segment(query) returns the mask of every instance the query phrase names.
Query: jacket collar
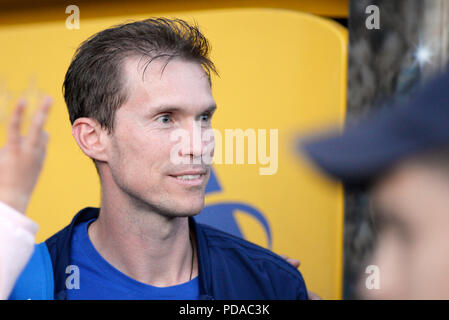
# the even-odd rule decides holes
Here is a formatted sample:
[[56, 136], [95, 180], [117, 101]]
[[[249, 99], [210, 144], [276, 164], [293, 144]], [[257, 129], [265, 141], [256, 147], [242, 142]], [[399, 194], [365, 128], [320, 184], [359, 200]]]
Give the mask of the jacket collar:
[[[99, 217], [99, 208], [87, 207], [76, 214], [69, 225], [45, 241], [51, 257], [54, 275], [54, 298], [57, 300], [66, 300], [67, 296], [65, 283], [66, 279], [66, 269], [70, 264], [71, 242], [73, 234], [74, 228], [77, 224]], [[199, 279], [199, 300], [213, 300], [212, 294], [212, 280], [209, 251], [204, 233], [200, 224], [197, 223], [193, 217], [189, 217], [189, 226], [195, 235], [197, 247], [197, 251]]]

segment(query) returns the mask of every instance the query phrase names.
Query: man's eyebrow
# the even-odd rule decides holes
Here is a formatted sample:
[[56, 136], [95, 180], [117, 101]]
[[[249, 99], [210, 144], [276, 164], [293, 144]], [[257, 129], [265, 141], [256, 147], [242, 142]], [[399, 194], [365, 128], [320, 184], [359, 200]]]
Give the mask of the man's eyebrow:
[[217, 109], [217, 105], [215, 104], [213, 104], [211, 105], [201, 112], [201, 113], [205, 113], [207, 112], [212, 113]]
[[[180, 112], [185, 111], [185, 108], [183, 108], [179, 106], [168, 104], [164, 104], [155, 107], [151, 109], [151, 113], [157, 114], [166, 112], [169, 113]], [[217, 104], [213, 104], [200, 111], [200, 114], [207, 113], [207, 112], [211, 113], [215, 111], [217, 108]]]

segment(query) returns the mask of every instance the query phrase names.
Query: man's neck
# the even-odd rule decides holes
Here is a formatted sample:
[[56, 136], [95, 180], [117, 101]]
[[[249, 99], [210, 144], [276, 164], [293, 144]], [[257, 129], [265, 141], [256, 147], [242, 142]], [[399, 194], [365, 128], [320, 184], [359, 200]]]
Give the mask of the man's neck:
[[[140, 282], [159, 287], [171, 286], [186, 282], [198, 275], [195, 239], [193, 234], [190, 242], [188, 218], [184, 217], [169, 218], [149, 210], [139, 209], [131, 205], [109, 206], [107, 199], [104, 199], [98, 219], [91, 224], [88, 230], [89, 238], [100, 255], [113, 266], [128, 276]], [[192, 266], [192, 254], [194, 258]]]

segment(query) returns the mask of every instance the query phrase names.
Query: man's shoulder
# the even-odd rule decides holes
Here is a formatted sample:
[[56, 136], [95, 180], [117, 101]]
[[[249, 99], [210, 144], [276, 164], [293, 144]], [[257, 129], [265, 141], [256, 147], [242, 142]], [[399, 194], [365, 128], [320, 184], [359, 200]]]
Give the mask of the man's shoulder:
[[272, 268], [284, 273], [289, 276], [302, 279], [300, 272], [283, 258], [269, 250], [253, 243], [205, 224], [199, 224], [202, 229], [211, 252], [219, 252], [219, 254], [231, 257], [240, 256], [240, 257], [250, 259], [251, 263], [258, 267], [261, 267], [270, 269]]
[[211, 267], [215, 280], [214, 285], [217, 292], [225, 292], [226, 294], [219, 298], [229, 298], [230, 294], [233, 298], [246, 299], [284, 299], [308, 299], [305, 282], [300, 272], [281, 257], [267, 249], [240, 238], [204, 224], [198, 224], [205, 242], [202, 248], [208, 252], [208, 263]]

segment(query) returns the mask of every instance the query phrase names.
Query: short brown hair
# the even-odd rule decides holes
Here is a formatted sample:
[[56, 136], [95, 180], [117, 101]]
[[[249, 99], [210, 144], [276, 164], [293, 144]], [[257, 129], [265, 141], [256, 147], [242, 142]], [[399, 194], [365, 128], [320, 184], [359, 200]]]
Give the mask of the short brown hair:
[[210, 81], [210, 75], [211, 71], [217, 74], [214, 64], [209, 58], [210, 46], [208, 41], [199, 30], [197, 24], [192, 25], [180, 19], [155, 18], [118, 25], [102, 31], [92, 36], [81, 44], [76, 51], [66, 74], [63, 86], [64, 97], [68, 108], [71, 124], [79, 117], [88, 117], [97, 120], [102, 128], [107, 129], [109, 133], [113, 132], [115, 111], [127, 100], [127, 93], [123, 85], [122, 63], [126, 57], [137, 56], [147, 57], [148, 61], [143, 72], [152, 60], [163, 57], [167, 58], [165, 66], [172, 59], [176, 57], [200, 63], [205, 70]]

